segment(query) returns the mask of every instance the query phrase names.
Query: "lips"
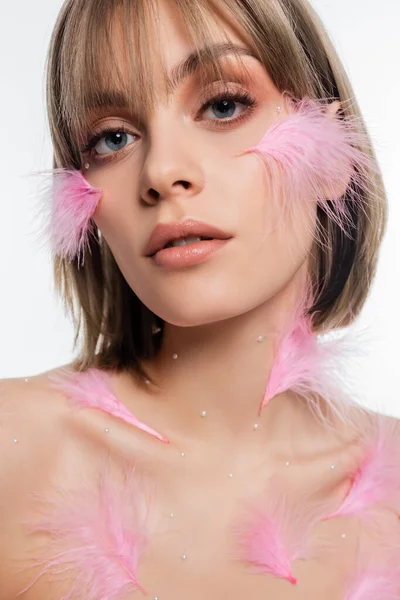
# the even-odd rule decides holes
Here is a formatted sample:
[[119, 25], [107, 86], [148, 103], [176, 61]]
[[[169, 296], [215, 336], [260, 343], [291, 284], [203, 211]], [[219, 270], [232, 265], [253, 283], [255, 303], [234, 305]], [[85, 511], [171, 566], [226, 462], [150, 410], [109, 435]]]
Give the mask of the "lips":
[[165, 247], [169, 243], [174, 240], [191, 236], [200, 237], [205, 237], [224, 240], [232, 237], [232, 235], [216, 227], [199, 220], [191, 219], [186, 219], [182, 221], [174, 223], [159, 223], [155, 228], [152, 233], [144, 251], [144, 255], [148, 257], [152, 256]]

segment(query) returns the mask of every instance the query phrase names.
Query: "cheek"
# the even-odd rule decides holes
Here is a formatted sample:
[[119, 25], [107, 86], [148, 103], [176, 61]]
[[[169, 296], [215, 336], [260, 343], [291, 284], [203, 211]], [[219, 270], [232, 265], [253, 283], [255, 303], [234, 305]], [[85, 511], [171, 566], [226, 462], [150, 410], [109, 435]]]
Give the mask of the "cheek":
[[133, 182], [118, 183], [104, 192], [103, 198], [94, 215], [95, 221], [108, 245], [123, 275], [134, 292], [149, 309], [166, 321], [179, 326], [194, 326], [237, 316], [255, 308], [273, 297], [290, 282], [306, 259], [313, 243], [315, 215], [301, 203], [293, 218], [283, 218], [282, 198], [272, 199], [265, 172], [255, 158], [249, 155], [232, 162], [227, 161], [217, 173], [210, 168], [207, 180], [207, 208], [202, 214], [200, 199], [191, 198], [195, 206], [192, 213], [207, 215], [210, 221], [221, 224], [234, 233], [235, 237], [226, 249], [205, 263], [194, 268], [165, 272], [151, 264], [141, 253], [144, 236], [137, 240], [135, 223], [143, 223], [143, 213], [134, 201]]
[[[143, 259], [131, 260], [130, 265], [122, 256], [118, 262], [130, 286], [147, 307], [167, 322], [180, 326], [194, 326], [214, 322], [243, 314], [266, 302], [281, 291], [294, 277], [306, 260], [313, 243], [314, 220], [310, 218], [310, 211], [299, 209], [293, 221], [284, 220], [278, 203], [269, 203], [265, 181], [253, 162], [250, 170], [243, 169], [242, 173], [236, 172], [218, 198], [218, 202], [210, 212], [218, 223], [232, 224], [236, 236], [222, 251], [210, 260], [192, 269], [166, 272], [152, 266]], [[217, 181], [212, 193], [217, 197]]]
[[316, 216], [317, 204], [312, 201], [299, 203], [293, 207], [291, 211], [284, 211], [284, 199], [281, 186], [275, 180], [273, 191], [270, 186], [264, 170], [252, 156], [242, 157], [241, 170], [236, 169], [232, 182], [230, 211], [234, 213], [234, 222], [238, 224], [240, 235], [237, 242], [242, 245], [238, 258], [243, 269], [248, 268], [254, 277], [265, 277], [271, 282], [275, 274], [285, 280], [302, 264], [312, 248], [315, 237]]
[[[237, 249], [234, 260], [235, 264], [235, 271], [229, 286], [233, 289], [235, 276], [237, 289], [243, 290], [239, 299], [240, 309], [249, 310], [269, 300], [283, 290], [294, 278], [299, 270], [307, 260], [313, 247], [315, 238], [314, 234], [316, 217], [316, 206], [315, 212], [298, 210], [295, 219], [291, 220], [282, 218], [282, 213], [277, 205], [268, 207], [267, 216], [264, 218], [264, 211], [262, 206], [258, 207], [258, 222], [253, 217], [249, 218], [246, 233], [241, 240], [238, 240]], [[267, 228], [260, 227], [263, 222], [267, 222]]]
[[136, 180], [131, 176], [127, 179], [125, 172], [107, 177], [107, 184], [103, 184], [104, 194], [93, 216], [95, 222], [118, 264], [123, 265], [124, 261], [131, 265], [134, 263], [133, 259], [136, 255], [140, 255], [140, 241], [135, 233], [137, 229], [135, 224], [139, 222], [140, 214], [136, 199], [137, 197]]

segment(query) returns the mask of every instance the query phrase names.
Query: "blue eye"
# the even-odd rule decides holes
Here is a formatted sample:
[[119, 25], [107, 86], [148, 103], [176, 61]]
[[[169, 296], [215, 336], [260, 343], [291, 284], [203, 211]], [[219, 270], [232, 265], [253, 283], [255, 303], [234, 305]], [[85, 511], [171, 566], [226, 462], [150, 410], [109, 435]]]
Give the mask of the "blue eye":
[[[114, 131], [116, 132], [109, 133], [100, 140], [101, 143], [97, 145], [100, 146], [102, 142], [105, 146], [109, 146], [109, 150], [119, 150], [123, 148], [126, 143], [129, 134], [119, 131]], [[104, 154], [97, 146], [96, 150], [98, 154]]]
[[[208, 108], [212, 108], [215, 116], [218, 112], [222, 118], [211, 118], [205, 120], [214, 127], [226, 127], [232, 124], [237, 123], [247, 118], [252, 109], [258, 104], [256, 100], [250, 96], [247, 92], [235, 92], [224, 91], [212, 97], [203, 104], [198, 114], [202, 115]], [[100, 161], [110, 159], [122, 152], [132, 144], [137, 136], [129, 132], [123, 125], [119, 127], [104, 127], [101, 131], [94, 133], [89, 139], [86, 146], [80, 150], [83, 153], [89, 153], [95, 148], [95, 153], [94, 160]], [[235, 112], [237, 102], [248, 108], [235, 117], [231, 117], [231, 112]], [[196, 117], [196, 121], [201, 119]]]
[[[228, 114], [230, 107], [236, 103], [240, 103], [248, 107], [253, 107], [256, 105], [256, 101], [247, 93], [239, 93], [223, 92], [209, 99], [201, 108], [201, 112], [203, 112], [209, 108], [213, 107], [218, 106], [218, 110], [215, 112], [220, 112], [224, 118]], [[235, 120], [237, 119], [229, 119], [229, 121]], [[234, 106], [233, 109], [234, 112]]]
[[82, 149], [82, 152], [89, 152], [101, 142], [100, 146], [105, 147], [105, 153], [98, 148], [96, 148], [96, 153], [100, 155], [110, 154], [107, 149], [114, 153], [117, 151], [122, 150], [126, 147], [129, 137], [134, 139], [136, 136], [131, 134], [122, 126], [117, 129], [112, 127], [106, 127], [97, 133], [90, 137], [85, 148]]

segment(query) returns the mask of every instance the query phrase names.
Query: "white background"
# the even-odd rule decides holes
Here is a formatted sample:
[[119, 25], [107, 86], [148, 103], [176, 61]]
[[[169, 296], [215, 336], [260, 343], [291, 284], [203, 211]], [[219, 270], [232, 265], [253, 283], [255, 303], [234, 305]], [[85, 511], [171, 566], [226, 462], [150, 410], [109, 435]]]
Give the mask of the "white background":
[[[51, 167], [51, 150], [45, 111], [44, 76], [45, 57], [52, 29], [61, 4], [60, 0], [50, 0], [14, 2], [3, 0], [0, 10], [1, 120], [0, 168], [1, 172], [0, 233], [0, 333], [0, 377], [29, 376], [71, 361], [73, 333], [72, 328], [54, 294], [50, 258], [35, 242], [33, 215], [35, 184], [27, 175]], [[387, 412], [400, 416], [400, 395], [398, 383], [400, 364], [399, 340], [400, 328], [400, 205], [398, 179], [400, 157], [399, 74], [398, 70], [400, 11], [399, 0], [313, 0], [313, 4], [325, 24], [349, 75], [376, 148], [389, 198], [390, 211], [388, 231], [382, 247], [377, 277], [356, 329], [368, 329], [367, 357], [348, 365], [365, 403], [374, 406], [378, 403]]]

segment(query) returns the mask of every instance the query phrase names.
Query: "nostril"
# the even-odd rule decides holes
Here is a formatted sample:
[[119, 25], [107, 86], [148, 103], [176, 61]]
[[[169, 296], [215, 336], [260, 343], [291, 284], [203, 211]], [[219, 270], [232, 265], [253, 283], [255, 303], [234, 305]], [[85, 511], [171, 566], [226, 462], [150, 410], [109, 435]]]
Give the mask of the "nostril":
[[159, 197], [159, 193], [155, 190], [152, 188], [151, 187], [148, 191], [148, 195], [152, 198], [154, 199], [158, 199]]
[[178, 183], [182, 184], [185, 189], [189, 189], [188, 188], [190, 185], [190, 183], [186, 181], [179, 181], [176, 183]]

